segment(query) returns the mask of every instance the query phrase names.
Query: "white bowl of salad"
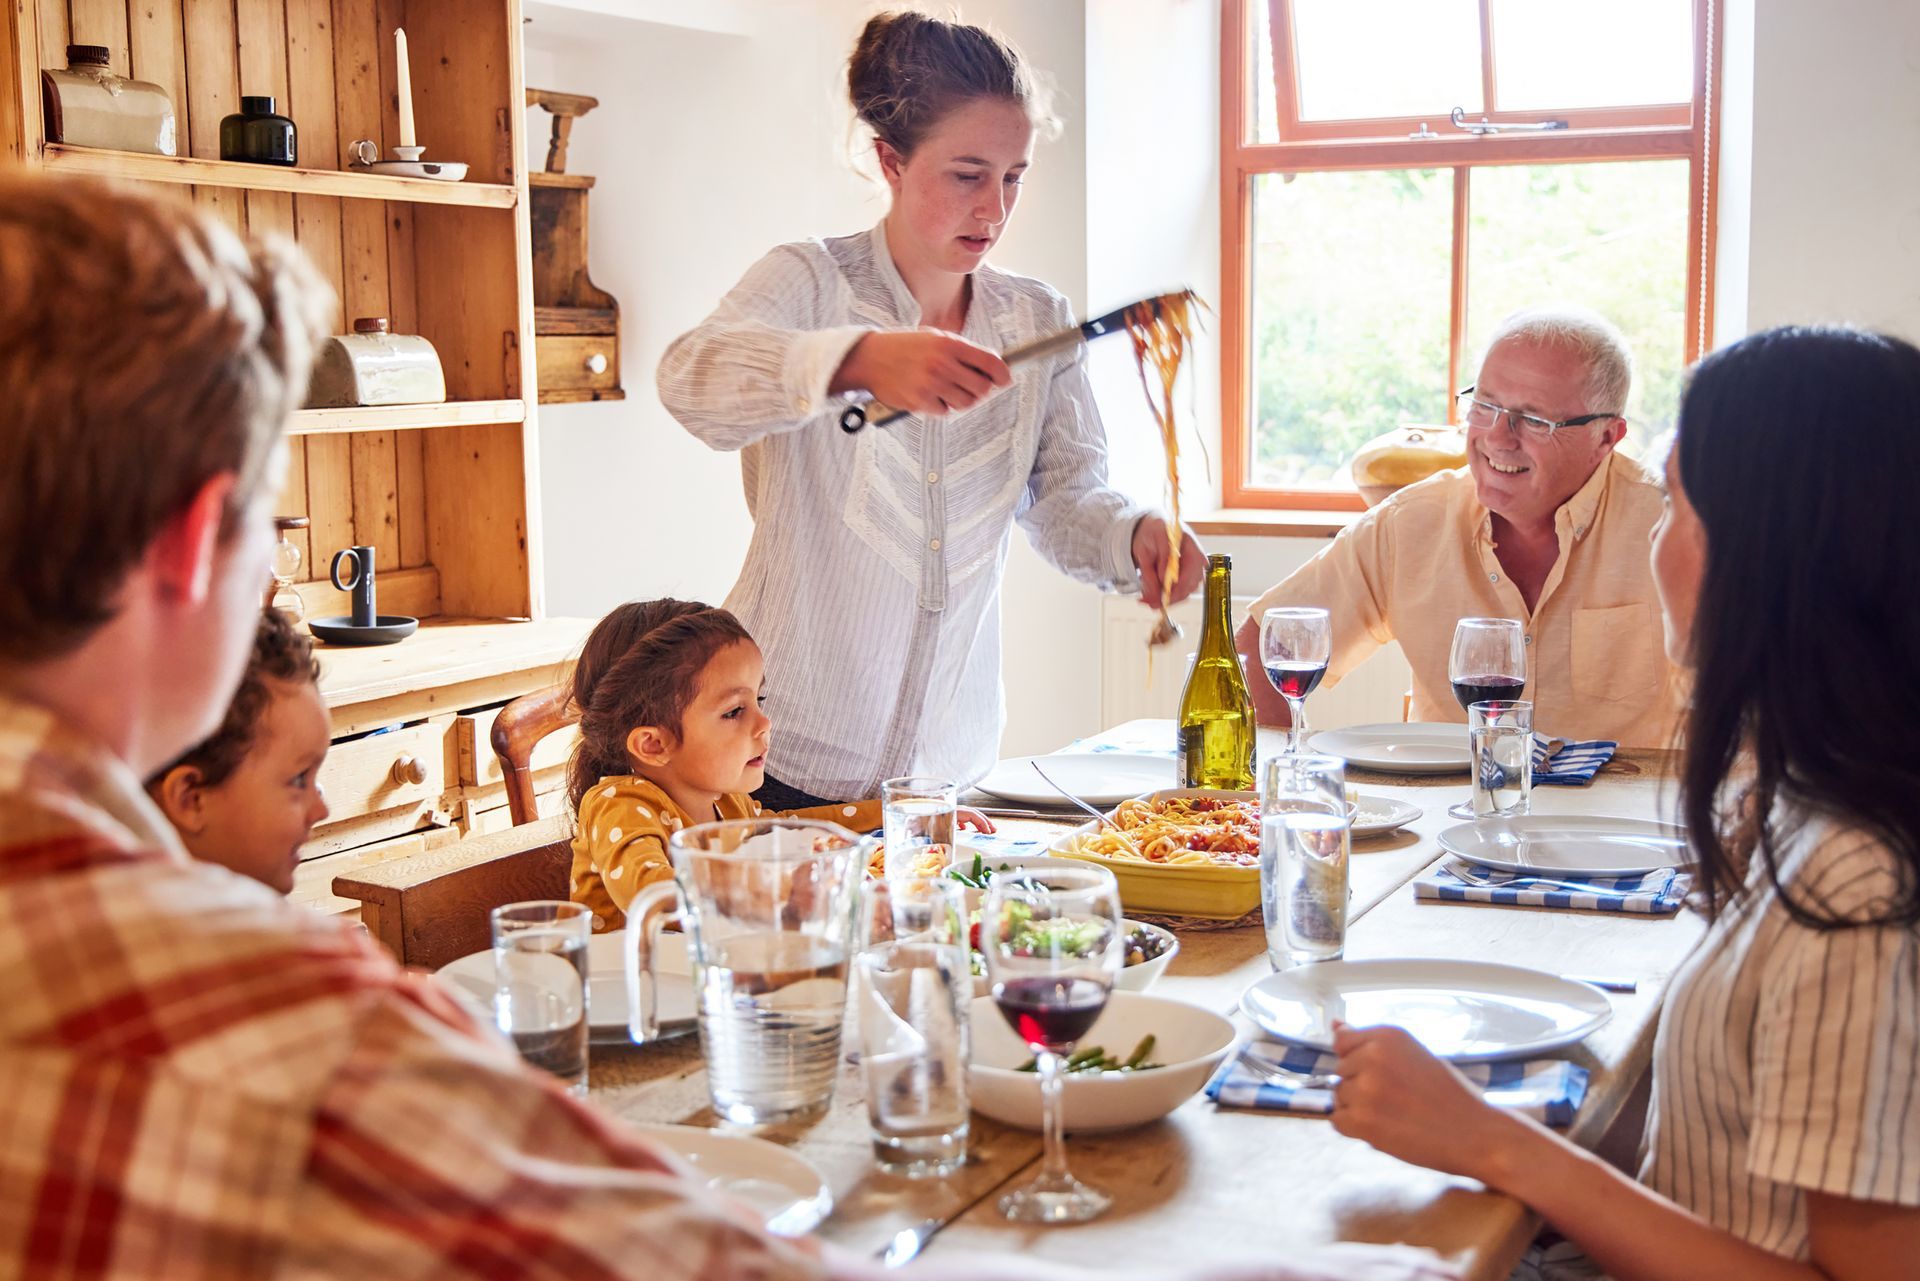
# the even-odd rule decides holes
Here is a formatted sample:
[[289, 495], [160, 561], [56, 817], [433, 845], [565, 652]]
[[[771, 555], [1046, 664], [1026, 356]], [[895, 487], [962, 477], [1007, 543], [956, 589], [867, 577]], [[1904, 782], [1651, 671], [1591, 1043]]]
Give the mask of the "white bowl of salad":
[[[1115, 990], [1139, 992], [1147, 990], [1164, 974], [1179, 949], [1178, 939], [1172, 932], [1159, 926], [1123, 918], [1121, 922], [1125, 948], [1123, 967], [1115, 982]], [[973, 977], [973, 996], [987, 996], [989, 989], [984, 967], [984, 959], [978, 947], [980, 926], [978, 912], [970, 913], [970, 960]]]
[[[1224, 1017], [1203, 1007], [1149, 994], [1115, 990], [1099, 1018], [1079, 1041], [1063, 1085], [1063, 1114], [1066, 1131], [1080, 1133], [1119, 1130], [1146, 1124], [1165, 1116], [1201, 1089], [1234, 1045], [1234, 1026]], [[1032, 1069], [1033, 1053], [1015, 1033], [991, 997], [979, 997], [971, 1006], [971, 1058], [967, 1074], [972, 1109], [1003, 1124], [1031, 1130], [1041, 1129], [1040, 1081]]]

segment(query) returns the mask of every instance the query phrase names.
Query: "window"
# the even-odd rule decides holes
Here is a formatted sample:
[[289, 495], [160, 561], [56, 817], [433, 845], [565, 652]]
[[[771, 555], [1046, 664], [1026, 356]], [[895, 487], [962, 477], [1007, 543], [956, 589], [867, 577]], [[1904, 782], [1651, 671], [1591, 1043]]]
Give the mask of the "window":
[[1709, 331], [1712, 0], [1227, 0], [1223, 108], [1223, 453], [1226, 504], [1243, 507], [1359, 508], [1346, 465], [1360, 444], [1404, 423], [1452, 421], [1452, 392], [1471, 382], [1479, 348], [1500, 317], [1525, 304], [1569, 299], [1593, 307], [1625, 331], [1637, 360], [1627, 448], [1642, 447], [1671, 427], [1682, 373]]

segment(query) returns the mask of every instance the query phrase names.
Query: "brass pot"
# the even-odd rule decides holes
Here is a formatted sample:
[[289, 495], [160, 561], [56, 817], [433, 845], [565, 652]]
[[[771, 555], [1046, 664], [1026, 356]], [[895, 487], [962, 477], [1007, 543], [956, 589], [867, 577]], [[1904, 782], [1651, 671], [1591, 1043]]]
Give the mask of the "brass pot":
[[1376, 505], [1397, 490], [1443, 470], [1462, 467], [1467, 461], [1465, 433], [1458, 428], [1441, 425], [1406, 424], [1364, 443], [1351, 462], [1351, 473], [1356, 486], [1369, 507]]

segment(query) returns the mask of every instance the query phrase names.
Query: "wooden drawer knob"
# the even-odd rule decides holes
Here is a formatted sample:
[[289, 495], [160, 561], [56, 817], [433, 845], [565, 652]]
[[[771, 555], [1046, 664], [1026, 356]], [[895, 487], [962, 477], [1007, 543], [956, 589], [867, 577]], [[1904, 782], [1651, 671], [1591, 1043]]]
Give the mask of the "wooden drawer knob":
[[605, 373], [609, 366], [608, 359], [604, 353], [595, 351], [589, 354], [584, 361], [585, 367], [589, 373], [596, 375]]
[[428, 772], [424, 762], [410, 754], [404, 754], [395, 760], [390, 772], [395, 785], [423, 785], [427, 781]]

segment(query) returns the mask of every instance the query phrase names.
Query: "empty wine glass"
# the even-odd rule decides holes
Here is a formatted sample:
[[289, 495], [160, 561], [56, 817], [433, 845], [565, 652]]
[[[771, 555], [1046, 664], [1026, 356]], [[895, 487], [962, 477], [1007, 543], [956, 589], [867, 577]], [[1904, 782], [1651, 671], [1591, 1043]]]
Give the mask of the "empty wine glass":
[[1117, 884], [1107, 868], [1085, 866], [996, 874], [990, 879], [981, 906], [980, 947], [995, 1004], [1017, 1034], [1035, 1053], [1042, 1092], [1044, 1151], [1042, 1170], [1034, 1180], [1002, 1197], [998, 1207], [1005, 1217], [1018, 1221], [1052, 1223], [1083, 1222], [1099, 1215], [1110, 1206], [1110, 1197], [1077, 1181], [1068, 1170], [1064, 1148], [1061, 1113], [1064, 1060], [1099, 1017], [1122, 965], [1124, 952]]
[[1261, 625], [1261, 656], [1270, 684], [1288, 701], [1291, 721], [1286, 752], [1300, 753], [1305, 733], [1304, 701], [1323, 679], [1329, 662], [1331, 637], [1328, 610], [1315, 607], [1286, 607], [1266, 610]]
[[[1526, 651], [1523, 624], [1516, 619], [1476, 617], [1459, 619], [1453, 639], [1449, 665], [1451, 687], [1463, 710], [1478, 702], [1521, 700], [1527, 681]], [[1473, 818], [1471, 803], [1460, 803], [1449, 808], [1448, 813], [1454, 817]]]

